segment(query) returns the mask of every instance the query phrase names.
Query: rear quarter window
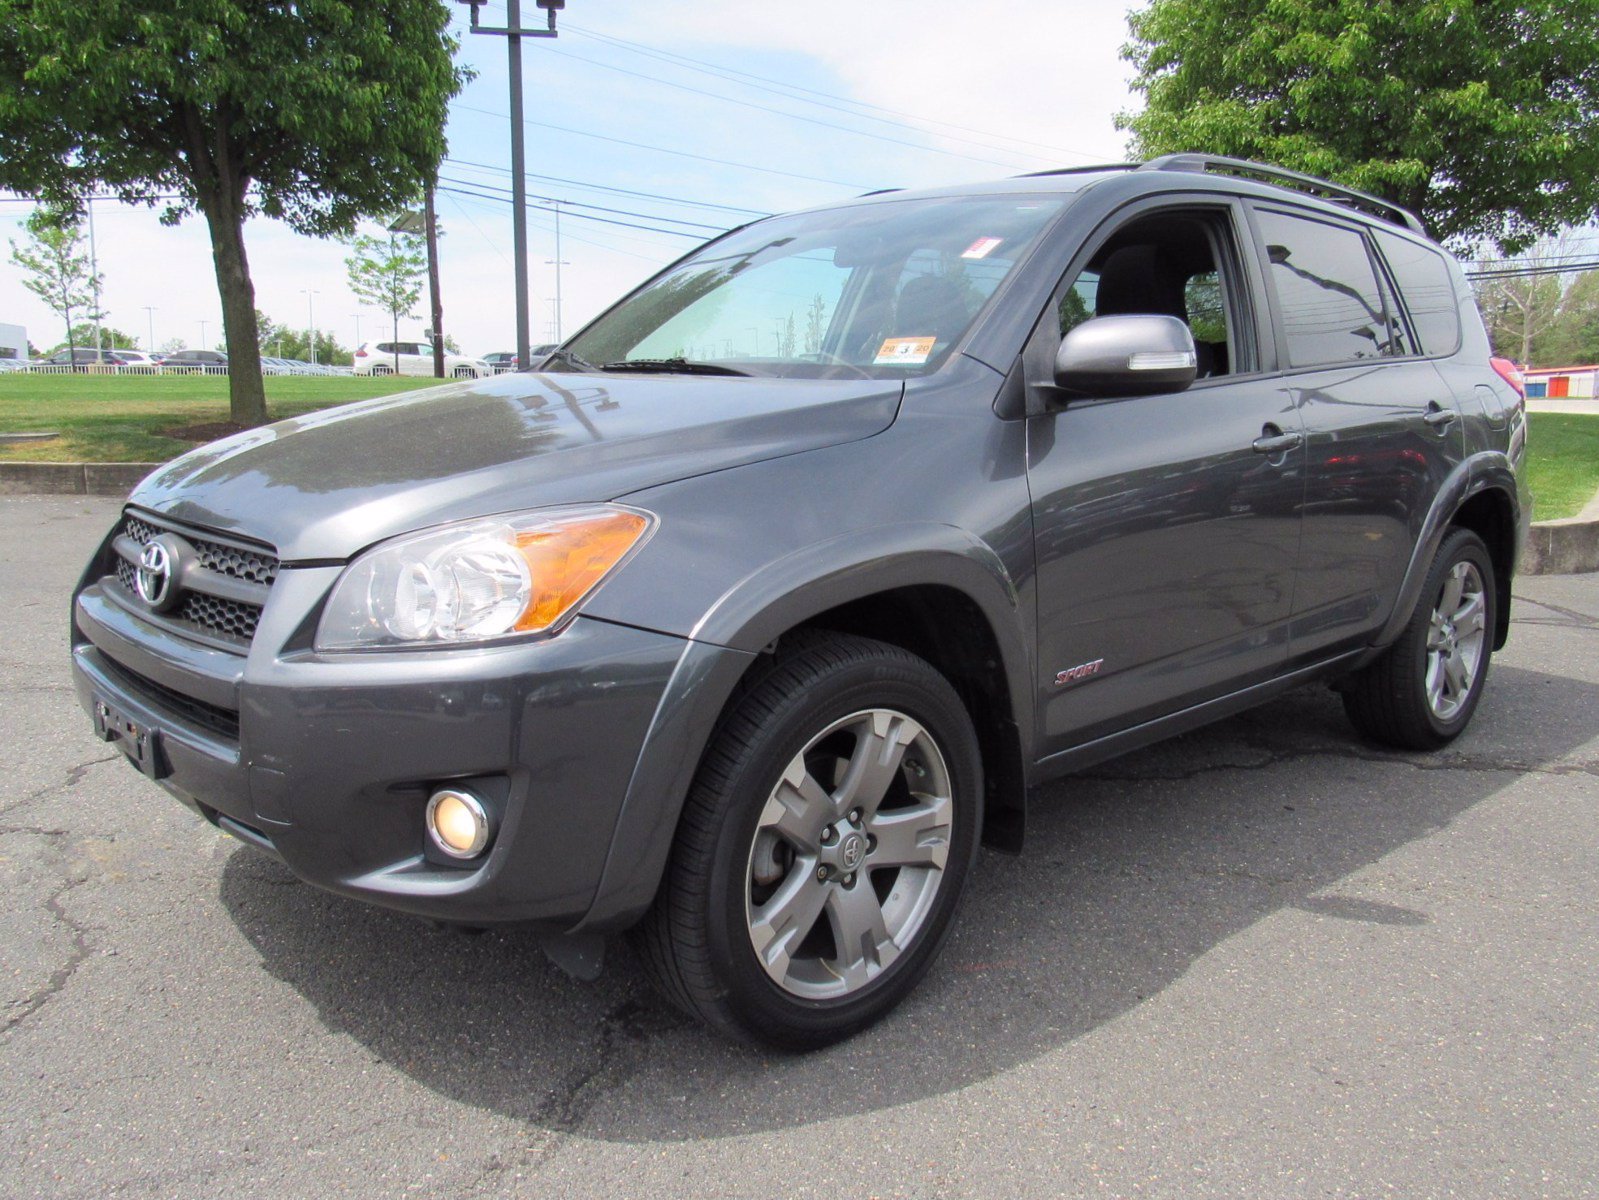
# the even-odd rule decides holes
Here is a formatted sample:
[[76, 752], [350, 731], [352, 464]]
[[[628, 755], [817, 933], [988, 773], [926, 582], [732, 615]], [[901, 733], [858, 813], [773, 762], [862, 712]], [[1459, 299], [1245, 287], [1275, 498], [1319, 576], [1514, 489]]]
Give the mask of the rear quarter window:
[[1448, 263], [1439, 252], [1421, 244], [1380, 231], [1375, 232], [1378, 248], [1395, 282], [1422, 353], [1430, 356], [1449, 355], [1459, 349], [1461, 336], [1459, 304]]

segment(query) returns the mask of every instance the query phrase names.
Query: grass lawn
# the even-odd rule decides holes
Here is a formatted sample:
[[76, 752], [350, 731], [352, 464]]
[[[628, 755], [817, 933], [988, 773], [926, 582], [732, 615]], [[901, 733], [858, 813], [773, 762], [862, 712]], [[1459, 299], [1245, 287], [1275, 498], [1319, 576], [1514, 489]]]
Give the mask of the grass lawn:
[[1534, 519], [1545, 520], [1575, 516], [1599, 491], [1599, 414], [1573, 413], [1529, 413], [1529, 486], [1534, 496]]
[[[158, 462], [170, 459], [196, 443], [162, 435], [161, 431], [227, 421], [227, 378], [220, 377], [28, 375], [0, 374], [0, 432], [58, 431], [61, 437], [38, 443], [0, 444], [0, 460], [40, 461]], [[1575, 515], [1599, 490], [1599, 415], [1532, 413], [1529, 479], [1538, 520]], [[432, 379], [278, 376], [265, 379], [269, 413], [276, 419], [354, 401], [435, 385]]]
[[[228, 420], [227, 377], [218, 376], [145, 376], [43, 375], [0, 373], [0, 433], [58, 431], [61, 437], [36, 443], [0, 444], [0, 460], [17, 461], [164, 462], [197, 444], [162, 435], [160, 431]], [[275, 420], [354, 401], [435, 385], [436, 380], [362, 377], [276, 376], [265, 379], [268, 412]]]

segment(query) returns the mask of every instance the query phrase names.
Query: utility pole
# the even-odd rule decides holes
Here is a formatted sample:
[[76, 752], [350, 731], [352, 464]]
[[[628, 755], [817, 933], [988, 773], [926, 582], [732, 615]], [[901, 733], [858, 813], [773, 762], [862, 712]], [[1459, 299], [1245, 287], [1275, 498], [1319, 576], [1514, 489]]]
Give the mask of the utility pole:
[[313, 297], [320, 292], [312, 289], [300, 289], [308, 298], [309, 349], [310, 363], [315, 366], [317, 362], [315, 341], [316, 331], [314, 317], [314, 302]]
[[556, 37], [557, 12], [564, 10], [566, 0], [535, 0], [536, 6], [547, 13], [547, 28], [542, 30], [521, 27], [521, 0], [506, 0], [506, 27], [482, 27], [479, 22], [479, 9], [484, 0], [457, 0], [471, 7], [471, 32], [506, 37], [508, 42], [508, 65], [510, 97], [513, 249], [514, 260], [517, 360], [525, 368], [531, 358], [529, 286], [528, 282], [525, 177], [525, 156], [522, 83], [521, 38], [526, 37]]
[[360, 325], [361, 316], [359, 312], [350, 314], [354, 318], [355, 324], [355, 348], [359, 349], [363, 343], [361, 338]]
[[95, 334], [95, 347], [98, 357], [103, 348], [101, 318], [100, 276], [98, 272], [93, 204], [93, 196], [85, 198], [89, 233], [91, 278], [94, 300], [94, 310], [92, 316]]
[[206, 327], [208, 323], [206, 320], [200, 320], [199, 323], [201, 329], [200, 342], [200, 349], [206, 349]]
[[147, 314], [149, 336], [147, 346], [147, 352], [153, 353], [155, 349], [155, 340], [153, 322], [153, 314], [156, 310], [154, 306], [143, 306]]
[[430, 302], [431, 336], [434, 376], [439, 379], [445, 378], [444, 363], [445, 351], [438, 257], [437, 230], [433, 183], [429, 182], [424, 192], [424, 220]]
[[555, 265], [555, 342], [560, 343], [563, 339], [562, 312], [562, 266], [571, 264], [563, 262], [561, 247], [560, 216], [560, 200], [552, 201], [554, 216], [555, 258], [547, 261], [546, 265]]

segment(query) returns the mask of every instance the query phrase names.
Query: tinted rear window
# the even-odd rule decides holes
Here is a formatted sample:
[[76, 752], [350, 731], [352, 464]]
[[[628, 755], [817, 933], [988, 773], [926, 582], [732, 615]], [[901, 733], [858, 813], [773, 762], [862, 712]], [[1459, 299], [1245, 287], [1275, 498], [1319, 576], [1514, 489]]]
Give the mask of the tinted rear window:
[[1448, 264], [1440, 253], [1415, 242], [1379, 231], [1376, 235], [1379, 248], [1396, 282], [1422, 352], [1428, 355], [1448, 355], [1460, 347], [1460, 330], [1458, 302]]
[[1310, 366], [1386, 356], [1401, 352], [1392, 341], [1393, 331], [1363, 235], [1345, 227], [1271, 211], [1257, 212], [1292, 365]]

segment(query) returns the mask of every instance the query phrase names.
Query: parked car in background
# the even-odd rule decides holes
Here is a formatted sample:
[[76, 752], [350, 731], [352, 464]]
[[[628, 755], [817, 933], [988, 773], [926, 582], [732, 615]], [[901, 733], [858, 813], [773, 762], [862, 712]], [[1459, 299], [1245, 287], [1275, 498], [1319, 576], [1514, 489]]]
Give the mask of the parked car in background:
[[[365, 342], [355, 351], [353, 373], [357, 375], [399, 375], [423, 377], [431, 377], [434, 373], [433, 345], [425, 342], [407, 341], [385, 342]], [[491, 375], [495, 372], [486, 361], [445, 352], [444, 369], [446, 378], [479, 378]]]
[[156, 372], [162, 363], [158, 356], [144, 351], [127, 349], [119, 349], [115, 351], [124, 372], [152, 374]]
[[518, 362], [515, 352], [505, 351], [503, 352], [493, 352], [483, 355], [482, 359], [495, 374], [517, 370]]
[[163, 367], [169, 370], [191, 373], [226, 374], [228, 369], [228, 355], [221, 351], [197, 349], [186, 349], [167, 355], [163, 361]]
[[84, 370], [91, 366], [114, 367], [122, 365], [124, 360], [121, 356], [121, 352], [80, 347], [73, 350], [61, 350], [43, 359], [37, 360], [34, 365], [50, 368]]

